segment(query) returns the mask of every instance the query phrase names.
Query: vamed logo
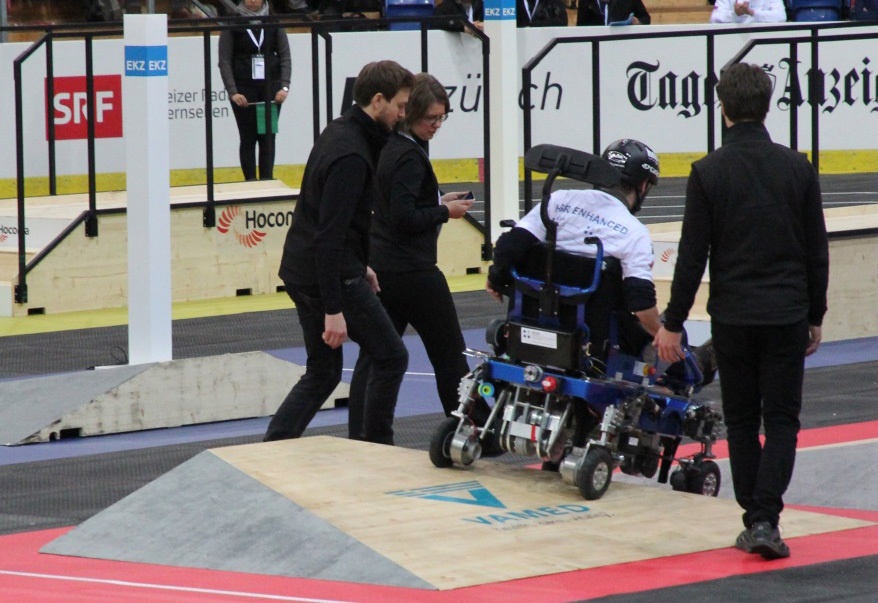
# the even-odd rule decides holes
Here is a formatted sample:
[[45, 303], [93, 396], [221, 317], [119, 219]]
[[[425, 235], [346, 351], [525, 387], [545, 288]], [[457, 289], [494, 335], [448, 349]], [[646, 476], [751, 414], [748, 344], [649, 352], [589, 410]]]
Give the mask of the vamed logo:
[[507, 507], [489, 491], [477, 481], [464, 482], [407, 490], [402, 490], [387, 492], [386, 494], [461, 504], [505, 509]]
[[239, 206], [229, 206], [223, 209], [218, 220], [217, 230], [222, 234], [230, 233], [234, 236], [238, 243], [247, 248], [254, 248], [265, 238], [266, 232], [255, 229], [247, 229], [246, 226], [242, 227], [242, 223], [245, 217], [241, 215], [241, 210]]

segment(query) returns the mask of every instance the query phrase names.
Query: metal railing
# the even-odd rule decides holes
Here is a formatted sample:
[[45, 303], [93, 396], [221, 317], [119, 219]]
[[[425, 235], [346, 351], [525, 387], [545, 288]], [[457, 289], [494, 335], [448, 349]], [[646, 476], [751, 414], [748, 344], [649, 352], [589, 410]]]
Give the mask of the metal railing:
[[[42, 47], [46, 47], [47, 104], [54, 98], [53, 40], [83, 38], [85, 47], [88, 184], [88, 209], [73, 225], [84, 222], [86, 237], [98, 236], [98, 216], [101, 212], [96, 208], [95, 103], [93, 56], [93, 42], [95, 38], [120, 37], [124, 32], [119, 22], [100, 25], [76, 24], [52, 26], [16, 26], [0, 29], [14, 31], [44, 31], [43, 35], [14, 60], [16, 161], [18, 229], [18, 280], [14, 290], [14, 303], [28, 303], [27, 275], [65, 237], [70, 235], [75, 228], [69, 226], [51, 243], [27, 263], [25, 226], [26, 206], [22, 65]], [[313, 113], [313, 136], [316, 141], [322, 129], [319, 107], [320, 92], [324, 91], [326, 123], [334, 116], [332, 74], [333, 34], [342, 31], [385, 29], [392, 23], [418, 22], [420, 32], [420, 62], [422, 71], [429, 71], [428, 34], [431, 24], [448, 22], [451, 17], [407, 17], [310, 21], [280, 16], [262, 18], [266, 27], [310, 28]], [[242, 22], [250, 22], [253, 18], [222, 17], [215, 19], [172, 20], [168, 24], [168, 34], [196, 33], [203, 37], [203, 69], [205, 89], [212, 90], [212, 67], [211, 36], [217, 32], [240, 28]], [[203, 207], [203, 227], [216, 227], [216, 215], [211, 94], [206, 94], [204, 102], [205, 126], [205, 155], [206, 199], [195, 205]], [[57, 195], [55, 122], [49, 117], [47, 125], [48, 182], [50, 195]], [[483, 119], [486, 218], [489, 216], [490, 194], [489, 124], [491, 111], [486, 105]], [[481, 41], [486, 103], [489, 96], [489, 42], [487, 36], [465, 20], [459, 19], [466, 29]], [[322, 38], [324, 44], [325, 82], [320, 79], [321, 61], [319, 42]], [[483, 257], [490, 258], [490, 240], [486, 232], [486, 243], [482, 249]], [[270, 127], [271, 111], [265, 111], [266, 126]], [[279, 200], [285, 197], [262, 197], [261, 201]], [[52, 106], [47, 106], [45, 115], [52, 116]], [[227, 200], [224, 204], [236, 203], [242, 200]]]
[[[637, 33], [614, 35], [592, 35], [553, 39], [522, 67], [524, 141], [524, 153], [532, 147], [531, 87], [533, 70], [557, 47], [570, 44], [592, 44], [592, 153], [599, 155], [602, 150], [600, 127], [602, 113], [600, 101], [600, 52], [604, 45], [634, 40], [691, 37], [701, 37], [706, 39], [705, 63], [708, 76], [705, 83], [706, 152], [716, 150], [716, 103], [714, 91], [718, 79], [715, 62], [715, 40], [716, 36], [739, 35], [743, 33], [798, 32], [784, 37], [752, 39], [726, 65], [742, 61], [755, 46], [789, 44], [790, 61], [794, 66], [798, 58], [798, 44], [809, 44], [812, 68], [810, 72], [809, 90], [813, 100], [819, 61], [818, 47], [820, 43], [875, 39], [875, 33], [848, 33], [828, 34], [824, 32], [865, 27], [865, 22], [817, 22], [774, 26], [723, 28], [711, 27], [693, 30], [651, 33], [639, 27]], [[802, 94], [798, 87], [798, 78], [794, 78], [792, 83], [794, 99], [790, 112], [790, 147], [798, 150], [798, 106]], [[815, 102], [811, 102], [812, 162], [815, 168], [819, 169], [819, 105]], [[524, 169], [524, 208], [526, 213], [533, 207], [532, 172]]]

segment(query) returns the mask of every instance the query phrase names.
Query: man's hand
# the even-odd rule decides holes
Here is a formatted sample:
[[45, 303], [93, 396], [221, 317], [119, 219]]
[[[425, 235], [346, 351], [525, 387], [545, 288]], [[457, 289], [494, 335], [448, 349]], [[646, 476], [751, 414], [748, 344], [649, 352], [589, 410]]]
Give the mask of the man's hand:
[[667, 362], [676, 362], [683, 359], [685, 355], [681, 345], [682, 337], [682, 332], [677, 333], [669, 331], [663, 326], [659, 328], [654, 338], [653, 345], [656, 349], [660, 359]]
[[243, 94], [237, 93], [231, 96], [231, 101], [238, 106], [244, 108], [248, 107], [248, 102], [246, 98]]
[[821, 342], [822, 336], [822, 326], [815, 326], [811, 325], [809, 328], [809, 333], [810, 339], [806, 349], [805, 355], [808, 356], [816, 352]]
[[463, 192], [455, 192], [453, 193], [447, 193], [441, 197], [441, 203], [447, 207], [449, 212], [449, 218], [454, 219], [462, 217], [469, 210], [473, 203], [473, 200], [463, 198], [469, 193]]
[[277, 91], [274, 100], [278, 105], [282, 104], [288, 97], [288, 91], [281, 89]]
[[378, 281], [377, 276], [373, 269], [367, 266], [365, 276], [366, 281], [370, 286], [373, 292], [377, 294], [381, 291]]
[[742, 2], [736, 2], [734, 6], [734, 11], [737, 16], [754, 15], [754, 11], [750, 7], [749, 1], [744, 1]]
[[346, 322], [342, 313], [334, 314], [325, 314], [325, 329], [322, 337], [324, 342], [333, 349], [340, 347], [347, 339]]
[[486, 291], [496, 300], [501, 303], [503, 302], [503, 295], [499, 292], [493, 288], [489, 280], [487, 280], [485, 286]]

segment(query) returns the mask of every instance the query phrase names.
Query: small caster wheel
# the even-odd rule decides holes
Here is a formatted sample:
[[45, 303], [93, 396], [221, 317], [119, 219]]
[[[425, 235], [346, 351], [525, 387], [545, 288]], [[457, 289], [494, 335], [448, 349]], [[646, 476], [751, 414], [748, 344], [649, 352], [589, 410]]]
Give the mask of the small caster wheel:
[[458, 427], [460, 420], [455, 417], [446, 417], [434, 432], [430, 440], [429, 453], [430, 459], [436, 468], [446, 468], [453, 465], [453, 461], [451, 455], [451, 444]]
[[577, 469], [575, 481], [583, 497], [587, 500], [596, 500], [602, 497], [610, 485], [614, 463], [611, 454], [604, 448], [592, 447], [588, 452]]
[[688, 485], [687, 490], [692, 493], [697, 494], [716, 497], [718, 495], [721, 483], [721, 477], [720, 470], [717, 464], [710, 460], [699, 462], [695, 467], [695, 471], [692, 472], [688, 479]]
[[681, 469], [678, 469], [671, 473], [669, 481], [671, 486], [674, 491], [687, 491], [687, 478], [685, 470]]

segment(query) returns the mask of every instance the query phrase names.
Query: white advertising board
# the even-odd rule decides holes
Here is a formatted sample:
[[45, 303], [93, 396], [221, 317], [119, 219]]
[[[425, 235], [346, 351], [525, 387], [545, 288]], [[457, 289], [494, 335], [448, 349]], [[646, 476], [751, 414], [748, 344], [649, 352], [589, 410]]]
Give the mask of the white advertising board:
[[[708, 79], [706, 40], [701, 26], [649, 26], [641, 38], [600, 43], [601, 141], [632, 135], [649, 142], [659, 153], [697, 153], [706, 151], [705, 86]], [[844, 30], [874, 32], [872, 39], [821, 43], [819, 53], [820, 150], [875, 149], [878, 132], [878, 66], [878, 26]], [[592, 151], [592, 43], [558, 44], [532, 73], [532, 143], [550, 142]], [[453, 113], [430, 148], [435, 159], [482, 158], [484, 91], [481, 42], [471, 36], [433, 30], [428, 35], [429, 70], [449, 88]], [[205, 133], [202, 38], [171, 37], [168, 42], [168, 73], [171, 169], [199, 168], [205, 166]], [[84, 45], [82, 41], [56, 41], [54, 49], [56, 88], [52, 105], [58, 135], [56, 168], [58, 176], [87, 173], [84, 110], [85, 88]], [[94, 44], [94, 72], [96, 76], [96, 168], [100, 174], [126, 171], [122, 125], [121, 79], [123, 70], [123, 40], [97, 40]], [[390, 58], [415, 71], [420, 70], [419, 31], [349, 32], [333, 34], [333, 117], [340, 112], [346, 84], [367, 61]], [[788, 44], [758, 46], [746, 59], [764, 65], [777, 83], [767, 124], [775, 140], [788, 143], [792, 83], [797, 80], [805, 98], [799, 102], [799, 149], [810, 147], [810, 102], [807, 79], [811, 59], [807, 44], [798, 45], [798, 64], [791, 70]], [[280, 115], [277, 165], [303, 165], [313, 142], [310, 35], [290, 34], [293, 63], [292, 92]], [[41, 48], [22, 66], [25, 173], [27, 177], [48, 175], [45, 51]], [[13, 59], [29, 46], [25, 43], [0, 44], [0, 104], [10, 109], [0, 113], [0, 179], [15, 179], [15, 149]], [[238, 135], [216, 64], [216, 39], [212, 37], [212, 78], [214, 158], [215, 167], [237, 167]], [[630, 32], [631, 28], [568, 28], [519, 29], [518, 64], [524, 65], [554, 38]], [[752, 38], [782, 37], [789, 32], [714, 36], [717, 70]], [[326, 90], [320, 89], [321, 125], [325, 123]], [[649, 33], [677, 31], [676, 37], [650, 38]], [[321, 81], [325, 78], [324, 47], [320, 41]]]

